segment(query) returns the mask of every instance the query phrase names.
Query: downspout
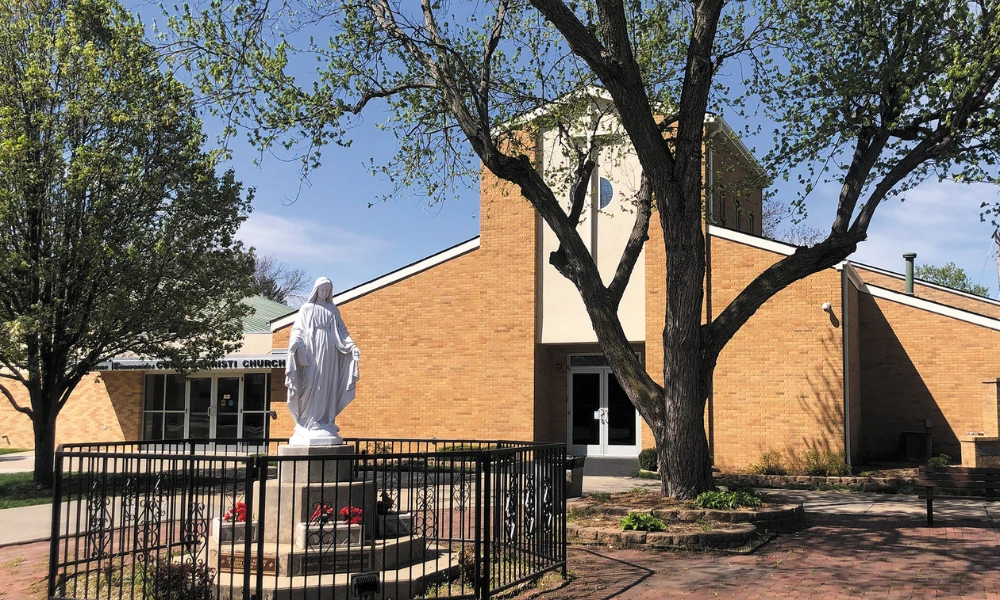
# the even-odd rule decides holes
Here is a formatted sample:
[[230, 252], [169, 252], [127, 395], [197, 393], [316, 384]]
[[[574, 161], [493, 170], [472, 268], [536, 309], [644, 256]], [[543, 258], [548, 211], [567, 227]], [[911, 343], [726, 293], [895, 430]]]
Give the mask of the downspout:
[[[714, 223], [714, 151], [709, 143], [706, 154], [707, 170], [706, 178], [707, 184], [705, 219], [705, 259], [706, 263], [705, 278], [705, 315], [706, 323], [711, 323], [713, 319], [712, 294], [712, 268], [711, 235], [709, 229]], [[714, 465], [714, 377], [710, 384], [707, 401], [708, 425], [708, 439], [710, 454]], [[709, 118], [709, 123], [715, 127], [707, 131], [706, 140], [710, 140], [722, 130], [722, 123], [715, 120], [714, 115]]]
[[846, 260], [842, 264], [841, 284], [842, 288], [842, 332], [844, 387], [844, 435], [845, 461], [848, 466], [852, 466], [851, 455], [851, 425], [850, 394], [851, 390], [850, 381], [850, 341], [849, 327], [850, 319], [854, 317], [849, 313], [849, 294], [848, 285], [852, 285], [848, 274], [849, 264]]

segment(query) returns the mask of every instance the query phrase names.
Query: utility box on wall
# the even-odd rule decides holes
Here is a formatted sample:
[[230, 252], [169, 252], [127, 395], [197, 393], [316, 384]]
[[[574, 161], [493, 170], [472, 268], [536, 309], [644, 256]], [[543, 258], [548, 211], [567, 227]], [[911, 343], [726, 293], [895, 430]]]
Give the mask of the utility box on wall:
[[900, 456], [902, 460], [909, 462], [916, 462], [925, 463], [931, 456], [931, 433], [906, 432], [900, 433]]

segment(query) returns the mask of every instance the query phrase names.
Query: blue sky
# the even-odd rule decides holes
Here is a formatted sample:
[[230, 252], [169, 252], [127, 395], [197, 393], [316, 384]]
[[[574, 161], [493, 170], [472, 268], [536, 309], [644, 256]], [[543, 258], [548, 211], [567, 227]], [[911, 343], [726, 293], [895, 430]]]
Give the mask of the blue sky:
[[[321, 168], [311, 173], [309, 182], [302, 183], [296, 162], [266, 154], [256, 166], [257, 151], [241, 139], [231, 140], [232, 166], [245, 185], [256, 188], [254, 210], [239, 233], [242, 239], [261, 253], [272, 254], [290, 266], [305, 270], [310, 277], [328, 276], [338, 290], [344, 290], [478, 235], [479, 229], [478, 191], [460, 186], [432, 203], [417, 190], [382, 203], [381, 199], [393, 189], [389, 183], [372, 176], [365, 164], [373, 157], [376, 163], [388, 160], [396, 150], [395, 136], [376, 127], [386, 116], [383, 106], [369, 105], [362, 123], [354, 131], [354, 143], [350, 148], [326, 147]], [[870, 228], [868, 241], [861, 245], [853, 260], [901, 272], [904, 252], [916, 251], [918, 263], [943, 264], [951, 260], [966, 270], [971, 279], [988, 287], [996, 298], [998, 287], [997, 267], [990, 240], [993, 226], [979, 221], [980, 202], [997, 202], [997, 187], [928, 182], [906, 194], [906, 201], [891, 200], [879, 208]], [[839, 189], [834, 185], [818, 188], [807, 201], [808, 217], [805, 224], [827, 232], [832, 221]], [[758, 157], [769, 151], [770, 134], [744, 140]], [[791, 202], [796, 190], [792, 183], [776, 182], [778, 197]], [[147, 21], [160, 13], [147, 0], [136, 0]], [[736, 116], [721, 113], [738, 132], [744, 123]], [[218, 131], [219, 124], [206, 115], [206, 130]], [[762, 130], [771, 131], [765, 122]]]

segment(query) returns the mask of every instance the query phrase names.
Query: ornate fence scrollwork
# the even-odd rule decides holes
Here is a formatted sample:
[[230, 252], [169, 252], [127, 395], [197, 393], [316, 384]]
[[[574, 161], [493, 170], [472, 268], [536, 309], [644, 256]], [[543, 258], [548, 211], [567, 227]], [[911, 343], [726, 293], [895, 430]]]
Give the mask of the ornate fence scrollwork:
[[536, 491], [535, 486], [535, 478], [533, 473], [529, 472], [525, 475], [524, 494], [524, 515], [523, 519], [524, 523], [524, 536], [529, 537], [534, 536], [536, 529], [536, 500], [535, 495]]
[[87, 542], [88, 554], [90, 558], [100, 560], [109, 554], [112, 537], [112, 527], [111, 500], [106, 493], [106, 474], [93, 481], [88, 493], [87, 506], [87, 519], [88, 533]]
[[504, 510], [504, 532], [505, 536], [504, 541], [506, 545], [513, 546], [516, 542], [518, 524], [517, 524], [518, 482], [513, 465], [508, 465], [510, 471], [508, 481], [508, 488], [505, 495]]
[[183, 560], [192, 565], [205, 563], [201, 553], [207, 548], [209, 525], [205, 515], [206, 508], [204, 502], [194, 501], [189, 501], [187, 507], [182, 535], [183, 549]]
[[438, 533], [437, 526], [435, 480], [428, 481], [427, 473], [419, 472], [417, 479], [414, 524], [417, 530], [426, 538], [436, 538]]
[[161, 544], [161, 533], [163, 512], [162, 508], [164, 497], [162, 482], [162, 476], [157, 476], [153, 488], [147, 496], [139, 500], [137, 517], [133, 529], [134, 536], [133, 545], [136, 560], [146, 566], [147, 572], [150, 567], [150, 562], [154, 559]]

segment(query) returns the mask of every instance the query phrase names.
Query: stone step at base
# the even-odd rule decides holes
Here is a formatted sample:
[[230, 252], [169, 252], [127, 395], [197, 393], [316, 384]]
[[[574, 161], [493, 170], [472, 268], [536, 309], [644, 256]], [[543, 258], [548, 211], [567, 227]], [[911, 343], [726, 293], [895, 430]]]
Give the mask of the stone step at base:
[[[420, 596], [429, 585], [438, 584], [458, 575], [458, 552], [433, 549], [427, 551], [424, 561], [404, 568], [380, 572], [381, 592], [375, 597], [408, 600]], [[294, 577], [265, 575], [260, 595], [256, 596], [255, 581], [251, 581], [251, 596], [263, 600], [354, 600], [358, 598], [351, 589], [351, 573], [339, 575]], [[238, 574], [223, 573], [217, 576], [217, 600], [239, 600], [243, 598], [243, 576]], [[463, 594], [459, 587], [453, 587], [451, 595]], [[467, 586], [463, 593], [471, 595], [475, 591]]]
[[[310, 573], [355, 573], [365, 571], [402, 568], [423, 561], [427, 542], [423, 536], [408, 536], [399, 538], [374, 541], [375, 548], [374, 563], [372, 559], [372, 542], [367, 542], [363, 545], [338, 546], [323, 550], [318, 549], [300, 550], [289, 544], [264, 544], [264, 572], [270, 576], [299, 576]], [[242, 572], [244, 554], [240, 551], [234, 551], [224, 548], [220, 552], [217, 563], [221, 572]], [[251, 570], [256, 573], [256, 553], [251, 554]]]

